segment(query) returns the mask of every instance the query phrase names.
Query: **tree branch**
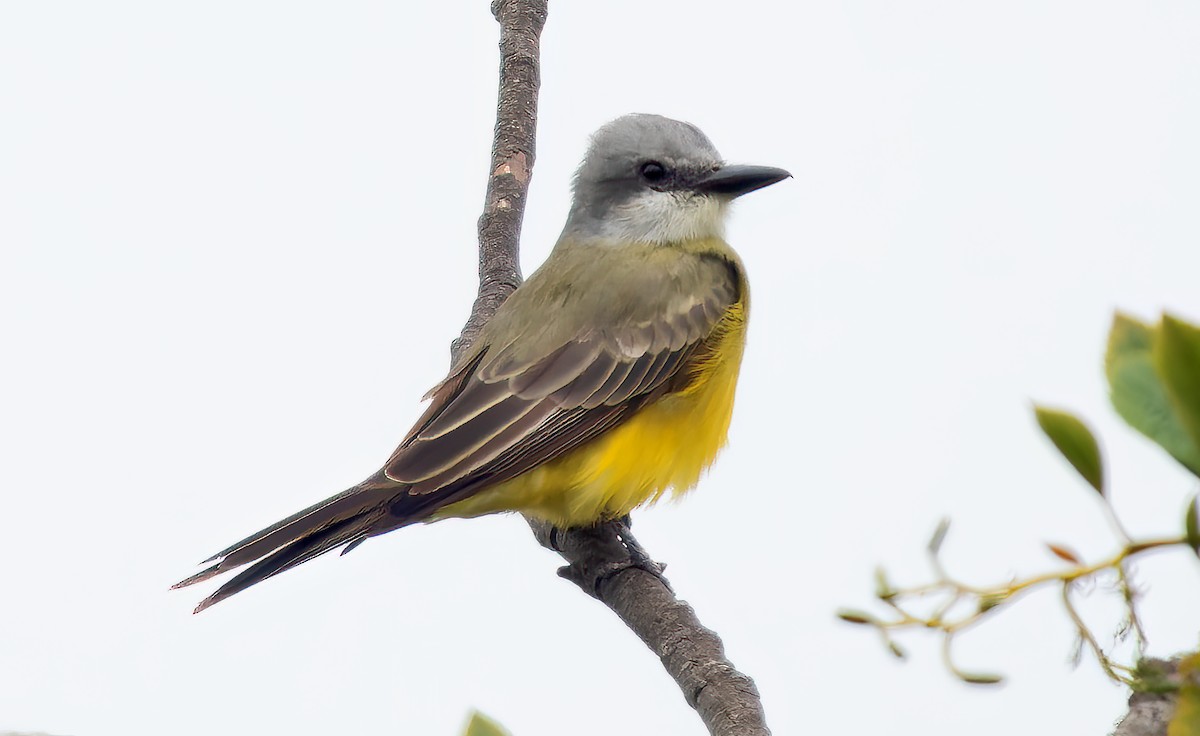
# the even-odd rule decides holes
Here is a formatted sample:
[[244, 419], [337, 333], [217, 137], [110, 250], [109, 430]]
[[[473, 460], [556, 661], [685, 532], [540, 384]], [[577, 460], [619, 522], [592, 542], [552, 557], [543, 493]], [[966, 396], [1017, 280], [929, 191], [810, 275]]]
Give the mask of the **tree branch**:
[[[569, 564], [558, 572], [609, 607], [659, 657], [667, 671], [679, 685], [688, 704], [696, 709], [712, 736], [769, 736], [759, 696], [751, 678], [737, 671], [725, 657], [720, 637], [701, 625], [690, 605], [675, 596], [661, 569], [629, 533], [628, 522], [610, 522], [587, 528], [561, 530], [530, 518], [529, 522], [540, 544], [559, 553]], [[501, 27], [499, 89], [493, 151], [484, 212], [479, 221], [479, 291], [467, 324], [450, 348], [454, 359], [470, 346], [484, 324], [521, 281], [519, 262], [519, 236], [534, 159], [539, 73], [539, 37], [547, 16], [547, 0], [493, 0], [491, 10]]]
[[[1113, 732], [1111, 736], [1167, 736], [1169, 723], [1174, 715], [1179, 698], [1178, 693], [1166, 688], [1157, 689], [1136, 690], [1131, 693], [1128, 703], [1129, 710]], [[1178, 675], [1178, 661], [1151, 659], [1143, 661], [1142, 669], [1148, 671], [1152, 669], [1165, 681], [1174, 680]]]
[[520, 233], [535, 156], [538, 89], [540, 85], [539, 38], [547, 16], [547, 0], [493, 0], [491, 10], [501, 27], [500, 46], [499, 88], [491, 165], [483, 212], [478, 221], [479, 269], [479, 291], [470, 315], [460, 336], [451, 345], [452, 358], [456, 359], [473, 341], [482, 327], [506, 298], [522, 281], [519, 259]]
[[712, 736], [770, 736], [759, 695], [753, 679], [735, 669], [725, 656], [720, 636], [702, 625], [690, 605], [676, 597], [662, 571], [663, 565], [652, 562], [646, 552], [629, 532], [627, 522], [613, 521], [592, 527], [561, 530], [543, 522], [527, 519], [540, 544], [559, 553], [569, 564], [558, 572], [609, 607], [660, 659], [667, 672], [679, 686], [689, 706], [694, 707]]

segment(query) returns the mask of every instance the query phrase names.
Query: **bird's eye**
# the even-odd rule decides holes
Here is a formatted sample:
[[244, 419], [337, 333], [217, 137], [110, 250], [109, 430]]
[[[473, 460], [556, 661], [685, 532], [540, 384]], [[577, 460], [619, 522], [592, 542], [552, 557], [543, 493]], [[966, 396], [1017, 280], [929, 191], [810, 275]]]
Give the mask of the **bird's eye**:
[[665, 178], [667, 172], [665, 167], [660, 163], [656, 161], [650, 161], [641, 165], [640, 170], [640, 175], [647, 181], [652, 182], [658, 182]]

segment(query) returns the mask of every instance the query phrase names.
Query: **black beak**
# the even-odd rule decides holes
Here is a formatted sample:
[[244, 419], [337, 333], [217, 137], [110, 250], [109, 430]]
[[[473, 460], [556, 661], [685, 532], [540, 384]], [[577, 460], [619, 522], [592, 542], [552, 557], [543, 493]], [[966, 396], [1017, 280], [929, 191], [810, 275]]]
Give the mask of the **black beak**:
[[721, 195], [731, 199], [771, 185], [791, 177], [788, 171], [773, 167], [746, 165], [729, 165], [702, 176], [694, 187], [696, 191]]

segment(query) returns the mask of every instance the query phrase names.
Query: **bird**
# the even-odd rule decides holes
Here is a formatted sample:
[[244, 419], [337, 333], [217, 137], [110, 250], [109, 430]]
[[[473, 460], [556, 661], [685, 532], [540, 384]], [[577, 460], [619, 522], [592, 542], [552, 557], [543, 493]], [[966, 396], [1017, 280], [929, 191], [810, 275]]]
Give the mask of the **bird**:
[[694, 487], [726, 443], [749, 317], [749, 287], [742, 261], [723, 236], [729, 204], [739, 197], [791, 177], [781, 168], [725, 163], [708, 137], [695, 125], [657, 115], [629, 114], [605, 124], [594, 133], [572, 183], [573, 196], [563, 231], [547, 260], [502, 303], [440, 383], [427, 393], [428, 407], [381, 468], [364, 481], [253, 534], [200, 563], [210, 566], [171, 587], [183, 588], [249, 565], [197, 605], [196, 612], [338, 547], [344, 555], [367, 539], [414, 524], [516, 511], [562, 528], [583, 527], [627, 516], [634, 508], [655, 502], [668, 491], [678, 496]]

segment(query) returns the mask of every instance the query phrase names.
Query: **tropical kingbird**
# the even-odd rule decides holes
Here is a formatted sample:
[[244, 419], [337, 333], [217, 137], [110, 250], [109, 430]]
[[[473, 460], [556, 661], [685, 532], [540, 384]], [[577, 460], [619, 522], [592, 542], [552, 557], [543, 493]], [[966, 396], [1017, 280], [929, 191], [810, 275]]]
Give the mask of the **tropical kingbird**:
[[574, 179], [572, 206], [563, 232], [546, 262], [501, 305], [445, 379], [427, 394], [430, 405], [383, 467], [366, 481], [256, 533], [204, 561], [216, 563], [173, 587], [184, 587], [254, 562], [198, 605], [197, 612], [256, 583], [345, 544], [345, 552], [367, 539], [417, 522], [516, 511], [568, 528], [621, 517], [672, 489], [677, 494], [692, 488], [726, 442], [748, 318], [748, 285], [740, 258], [723, 239], [724, 219], [731, 200], [791, 176], [780, 168], [725, 164], [708, 138], [694, 125], [654, 115], [636, 114], [613, 120], [596, 132]]

